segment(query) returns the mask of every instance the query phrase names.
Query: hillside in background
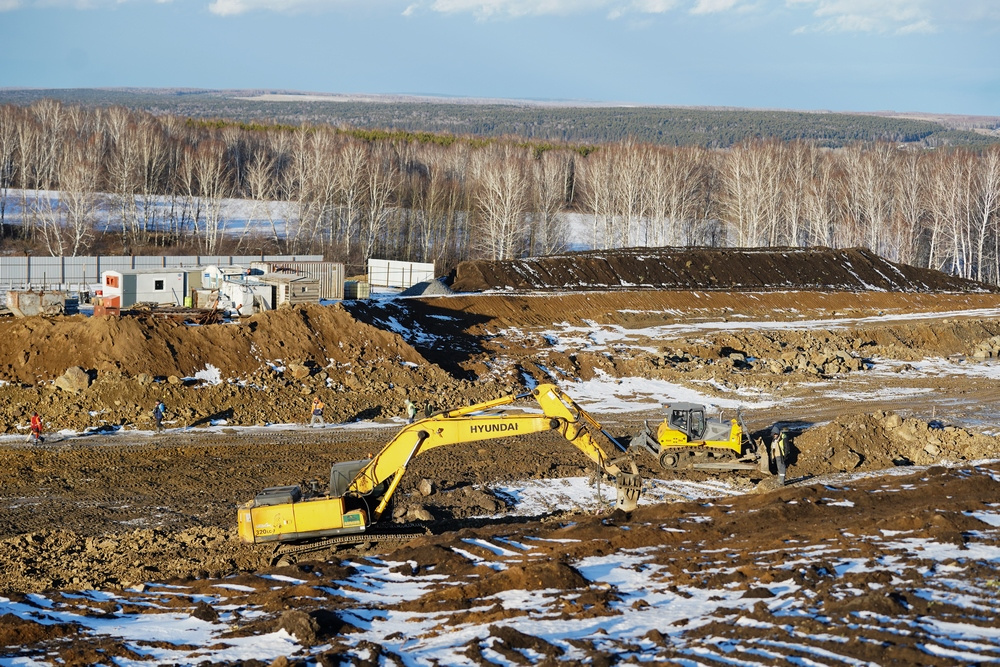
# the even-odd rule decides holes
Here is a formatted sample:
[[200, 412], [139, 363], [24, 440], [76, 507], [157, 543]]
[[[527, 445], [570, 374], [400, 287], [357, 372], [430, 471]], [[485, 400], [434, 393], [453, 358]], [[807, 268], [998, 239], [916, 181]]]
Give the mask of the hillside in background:
[[298, 125], [304, 123], [343, 125], [359, 128], [388, 128], [416, 132], [441, 132], [491, 137], [518, 136], [537, 141], [554, 141], [586, 144], [631, 140], [656, 144], [726, 147], [747, 139], [772, 137], [784, 140], [807, 139], [828, 147], [839, 147], [857, 141], [881, 140], [930, 146], [980, 146], [999, 141], [1000, 118], [955, 117], [953, 124], [944, 117], [921, 117], [883, 112], [869, 114], [711, 108], [617, 106], [570, 102], [546, 103], [524, 101], [435, 99], [426, 97], [271, 94], [264, 91], [232, 91], [133, 89], [1, 89], [0, 104], [26, 105], [47, 98], [88, 106], [119, 106], [156, 113], [201, 118], [221, 118], [250, 123]]

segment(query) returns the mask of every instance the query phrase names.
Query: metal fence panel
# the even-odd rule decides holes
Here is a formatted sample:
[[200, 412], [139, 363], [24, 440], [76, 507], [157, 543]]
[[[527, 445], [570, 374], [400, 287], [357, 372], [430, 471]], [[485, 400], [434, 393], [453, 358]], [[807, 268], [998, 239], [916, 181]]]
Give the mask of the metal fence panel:
[[248, 266], [251, 262], [263, 259], [274, 261], [323, 261], [322, 255], [297, 255], [283, 256], [279, 255], [209, 256], [89, 256], [67, 257], [41, 257], [26, 255], [24, 256], [0, 256], [0, 286], [7, 288], [33, 285], [48, 288], [60, 288], [65, 285], [99, 284], [101, 272], [109, 270], [122, 271], [162, 268], [196, 267], [211, 264], [226, 266], [237, 265]]
[[397, 288], [407, 288], [419, 283], [435, 279], [434, 264], [375, 259], [368, 259], [368, 280], [370, 285]]

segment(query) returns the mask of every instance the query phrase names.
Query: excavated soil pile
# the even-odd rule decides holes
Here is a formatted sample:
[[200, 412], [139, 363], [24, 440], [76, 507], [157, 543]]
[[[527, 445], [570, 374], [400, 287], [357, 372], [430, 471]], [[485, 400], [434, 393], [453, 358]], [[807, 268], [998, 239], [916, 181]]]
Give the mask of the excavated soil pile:
[[153, 317], [88, 317], [0, 319], [0, 379], [25, 383], [54, 379], [74, 365], [99, 372], [118, 370], [131, 373], [144, 372], [160, 376], [191, 376], [212, 364], [226, 377], [240, 377], [257, 372], [263, 367], [302, 363], [312, 372], [331, 366], [376, 363], [387, 357], [401, 363], [420, 364], [424, 361], [420, 354], [394, 334], [361, 324], [338, 304], [330, 307], [310, 306], [272, 311], [248, 318], [237, 325], [190, 326]]
[[881, 411], [875, 413], [843, 416], [827, 424], [809, 429], [794, 439], [796, 470], [800, 474], [823, 474], [836, 471], [849, 472], [855, 470], [880, 470], [896, 466], [927, 465], [943, 462], [964, 462], [1000, 457], [1000, 437], [993, 437], [934, 421], [928, 422], [911, 417], [905, 418], [895, 413]]
[[247, 425], [305, 420], [313, 395], [327, 403], [327, 420], [341, 421], [401, 415], [406, 394], [423, 405], [437, 402], [442, 386], [477, 398], [479, 390], [430, 363], [399, 335], [360, 322], [341, 306], [314, 306], [277, 310], [255, 316], [238, 323], [194, 326], [153, 317], [87, 317], [0, 319], [0, 394], [0, 423], [5, 432], [22, 432], [32, 410], [38, 410], [50, 425], [57, 428], [113, 427], [129, 424], [151, 427], [151, 406], [160, 398], [167, 404], [169, 426], [201, 425], [220, 420]]
[[794, 453], [792, 458], [796, 475], [820, 475], [838, 471], [845, 472], [856, 470], [881, 470], [895, 466], [924, 465], [945, 462], [974, 461], [1000, 457], [1000, 437], [994, 437], [933, 421], [928, 422], [912, 417], [905, 418], [893, 412], [880, 411], [868, 414], [845, 415], [825, 424], [808, 429], [792, 440]]
[[651, 288], [656, 289], [786, 290], [791, 289], [857, 291], [996, 291], [996, 287], [965, 280], [936, 271], [890, 262], [863, 248], [837, 250], [787, 248], [783, 249], [627, 248], [616, 250], [591, 251], [504, 261], [469, 261], [460, 263], [450, 278], [451, 289], [460, 292], [480, 292], [494, 290], [528, 291], [577, 289], [590, 290]]

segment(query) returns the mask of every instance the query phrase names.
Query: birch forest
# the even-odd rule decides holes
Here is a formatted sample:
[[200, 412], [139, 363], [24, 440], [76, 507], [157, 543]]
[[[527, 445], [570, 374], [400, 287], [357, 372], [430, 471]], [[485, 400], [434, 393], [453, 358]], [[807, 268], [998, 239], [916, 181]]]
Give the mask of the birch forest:
[[[806, 247], [866, 247], [889, 259], [995, 284], [1000, 280], [1000, 144], [977, 148], [919, 148], [886, 141], [860, 142], [832, 150], [804, 140], [748, 139], [725, 149], [658, 145], [629, 140], [588, 146], [441, 134], [363, 130], [325, 125], [271, 125], [198, 120], [113, 107], [82, 107], [45, 99], [26, 106], [0, 105], [0, 254], [123, 254], [320, 253], [355, 270], [372, 257], [435, 263], [439, 273], [466, 259], [503, 259], [550, 254], [572, 249], [647, 246]], [[240, 220], [232, 219], [233, 202], [239, 202]]]

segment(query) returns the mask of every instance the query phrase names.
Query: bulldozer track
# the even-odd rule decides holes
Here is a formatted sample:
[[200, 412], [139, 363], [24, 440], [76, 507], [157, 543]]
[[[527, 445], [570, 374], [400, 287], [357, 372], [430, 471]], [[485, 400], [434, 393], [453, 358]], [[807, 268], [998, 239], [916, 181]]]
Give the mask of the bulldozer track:
[[658, 458], [660, 467], [665, 470], [685, 469], [702, 462], [717, 462], [724, 463], [735, 462], [738, 458], [733, 450], [725, 448], [702, 446], [694, 447], [671, 447], [663, 448]]

